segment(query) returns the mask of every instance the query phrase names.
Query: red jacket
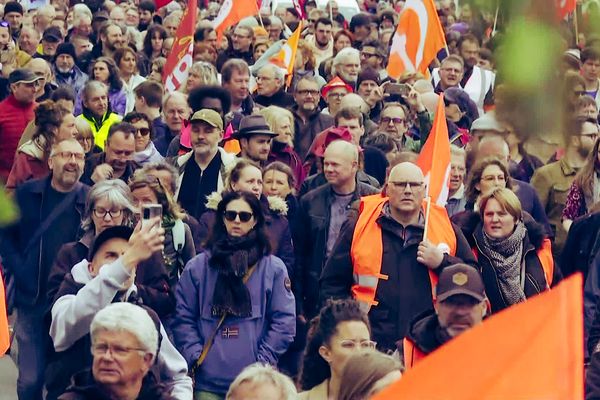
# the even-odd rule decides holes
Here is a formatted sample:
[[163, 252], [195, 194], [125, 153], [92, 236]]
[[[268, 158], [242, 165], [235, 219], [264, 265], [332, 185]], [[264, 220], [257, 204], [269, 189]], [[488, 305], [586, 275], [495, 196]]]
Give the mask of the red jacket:
[[17, 101], [12, 94], [0, 103], [0, 179], [4, 182], [6, 182], [10, 172], [21, 135], [30, 121], [34, 119], [34, 110], [38, 103], [23, 104]]

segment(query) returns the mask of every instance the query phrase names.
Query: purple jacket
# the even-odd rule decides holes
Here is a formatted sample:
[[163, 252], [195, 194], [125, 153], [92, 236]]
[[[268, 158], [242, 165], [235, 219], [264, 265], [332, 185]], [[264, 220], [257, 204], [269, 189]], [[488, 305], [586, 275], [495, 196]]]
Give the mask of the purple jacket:
[[[126, 115], [125, 114], [127, 97], [125, 91], [122, 89], [118, 91], [110, 90], [108, 94], [109, 100], [109, 107], [111, 111], [122, 116]], [[74, 115], [77, 116], [81, 114], [83, 109], [82, 98], [83, 94], [81, 89], [79, 93], [76, 97], [75, 105], [74, 110]]]
[[[224, 394], [235, 377], [247, 366], [256, 362], [277, 365], [278, 359], [287, 349], [293, 340], [296, 328], [295, 300], [290, 287], [290, 281], [284, 263], [278, 258], [271, 255], [262, 258], [246, 284], [250, 292], [252, 305], [252, 316], [248, 318], [227, 317], [215, 337], [214, 341], [203, 363], [195, 372], [195, 390]], [[201, 354], [205, 341], [213, 334], [219, 319], [211, 315], [211, 305], [218, 272], [209, 265], [210, 252], [205, 252], [190, 260], [181, 276], [176, 289], [176, 314], [172, 325], [176, 346], [191, 368]]]

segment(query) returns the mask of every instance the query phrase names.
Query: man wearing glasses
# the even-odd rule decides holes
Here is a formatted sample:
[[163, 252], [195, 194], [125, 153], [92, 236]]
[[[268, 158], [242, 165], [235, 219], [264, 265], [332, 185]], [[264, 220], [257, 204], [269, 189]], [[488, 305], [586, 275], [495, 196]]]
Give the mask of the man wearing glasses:
[[[19, 374], [17, 390], [20, 399], [41, 399], [46, 361], [46, 353], [49, 344], [48, 327], [44, 318], [47, 308], [46, 286], [50, 269], [57, 253], [63, 244], [76, 240], [83, 213], [88, 187], [78, 181], [83, 171], [85, 153], [80, 144], [74, 139], [68, 139], [53, 145], [48, 161], [51, 172], [50, 176], [39, 180], [31, 180], [17, 187], [15, 198], [21, 213], [20, 219], [1, 232], [0, 251], [5, 272], [8, 277], [7, 281], [12, 281], [15, 287], [14, 302], [17, 313], [15, 332], [19, 347], [17, 363]], [[9, 296], [9, 308], [12, 302]]]
[[396, 350], [396, 342], [405, 337], [411, 320], [421, 313], [433, 307], [432, 292], [434, 285], [433, 276], [437, 276], [445, 267], [458, 263], [477, 265], [468, 243], [459, 228], [452, 224], [449, 234], [453, 236], [446, 239], [455, 243], [454, 250], [449, 250], [450, 246], [436, 246], [424, 238], [425, 218], [423, 206], [426, 191], [423, 173], [418, 166], [409, 162], [403, 162], [393, 167], [388, 177], [385, 195], [362, 197], [359, 215], [350, 215], [347, 222], [342, 229], [322, 272], [320, 282], [320, 295], [321, 303], [330, 298], [356, 298], [369, 314], [372, 330], [372, 337], [383, 351]]
[[222, 67], [226, 61], [236, 58], [245, 60], [250, 65], [254, 65], [254, 60], [252, 50], [252, 45], [254, 37], [254, 32], [251, 27], [238, 25], [235, 29], [231, 37], [231, 48], [219, 54], [216, 64], [218, 71], [220, 72]]
[[9, 75], [9, 82], [11, 94], [4, 100], [0, 104], [0, 179], [5, 183], [11, 170], [20, 137], [27, 126], [34, 117], [34, 109], [36, 105], [35, 98], [38, 89], [42, 78], [38, 76], [28, 69], [17, 69]]

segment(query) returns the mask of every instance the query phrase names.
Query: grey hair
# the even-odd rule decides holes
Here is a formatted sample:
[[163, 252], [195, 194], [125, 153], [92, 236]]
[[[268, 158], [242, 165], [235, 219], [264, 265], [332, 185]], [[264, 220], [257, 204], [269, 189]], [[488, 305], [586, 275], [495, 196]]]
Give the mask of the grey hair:
[[298, 397], [297, 391], [291, 379], [290, 378], [275, 370], [272, 366], [259, 363], [255, 363], [243, 369], [241, 373], [237, 376], [230, 386], [226, 396], [226, 400], [235, 400], [242, 399], [234, 395], [236, 391], [243, 383], [256, 384], [266, 384], [270, 386], [274, 386], [281, 391], [279, 399], [284, 400], [296, 400]]
[[275, 132], [275, 129], [283, 117], [289, 119], [292, 132], [292, 135], [295, 136], [294, 117], [292, 113], [288, 110], [284, 108], [272, 105], [262, 109], [257, 112], [264, 117], [267, 124], [271, 130]]
[[82, 95], [83, 93], [83, 99], [87, 100], [90, 93], [90, 92], [100, 90], [104, 90], [108, 95], [108, 86], [102, 82], [101, 82], [97, 80], [89, 80], [85, 85], [83, 88]]
[[126, 302], [115, 302], [98, 311], [91, 322], [90, 331], [92, 343], [95, 343], [96, 334], [100, 331], [105, 331], [128, 332], [134, 335], [145, 352], [151, 354], [154, 359], [158, 351], [159, 341], [158, 328], [146, 310], [139, 306]]
[[348, 47], [341, 50], [340, 50], [334, 58], [332, 64], [332, 75], [336, 75], [337, 74], [336, 70], [336, 66], [343, 63], [346, 58], [350, 56], [354, 56], [358, 58], [360, 61], [360, 51], [352, 47]]
[[[177, 191], [177, 181], [179, 177], [179, 171], [172, 165], [164, 161], [159, 161], [157, 162], [151, 162], [145, 163], [141, 169], [142, 173], [150, 176], [152, 171], [168, 171], [171, 175], [171, 186], [168, 188], [172, 195]], [[161, 184], [165, 184], [162, 181]]]
[[93, 14], [88, 6], [82, 3], [78, 3], [73, 6], [73, 16], [74, 20], [73, 23], [79, 17], [77, 16], [84, 15], [89, 16], [90, 20], [93, 18]]
[[174, 97], [178, 97], [183, 100], [186, 104], [187, 107], [187, 95], [181, 92], [177, 91], [173, 91], [165, 95], [163, 99], [162, 106], [163, 114], [170, 99]]
[[96, 183], [89, 192], [86, 201], [84, 215], [81, 226], [82, 230], [86, 233], [95, 228], [92, 219], [92, 214], [96, 203], [100, 200], [106, 198], [113, 207], [116, 206], [122, 208], [124, 214], [123, 223], [128, 225], [132, 222], [136, 209], [133, 203], [133, 197], [131, 191], [125, 182], [119, 179], [113, 179]]
[[450, 147], [450, 152], [452, 156], [456, 156], [461, 157], [464, 159], [466, 159], [466, 153], [465, 149], [457, 146], [458, 145], [451, 144]]
[[261, 69], [260, 67], [260, 71], [267, 69], [268, 70], [270, 69], [273, 73], [276, 80], [277, 78], [280, 82], [280, 86], [284, 85], [285, 74], [282, 68], [270, 63], [266, 63]]

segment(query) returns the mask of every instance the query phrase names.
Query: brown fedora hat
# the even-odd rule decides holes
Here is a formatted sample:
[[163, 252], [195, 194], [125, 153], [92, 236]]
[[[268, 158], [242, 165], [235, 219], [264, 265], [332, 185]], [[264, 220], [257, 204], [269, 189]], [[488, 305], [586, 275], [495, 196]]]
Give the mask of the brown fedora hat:
[[246, 116], [241, 119], [239, 127], [239, 130], [232, 135], [235, 139], [248, 138], [255, 135], [264, 135], [274, 137], [279, 135], [271, 130], [266, 122], [265, 118], [261, 115], [249, 115], [251, 116]]

